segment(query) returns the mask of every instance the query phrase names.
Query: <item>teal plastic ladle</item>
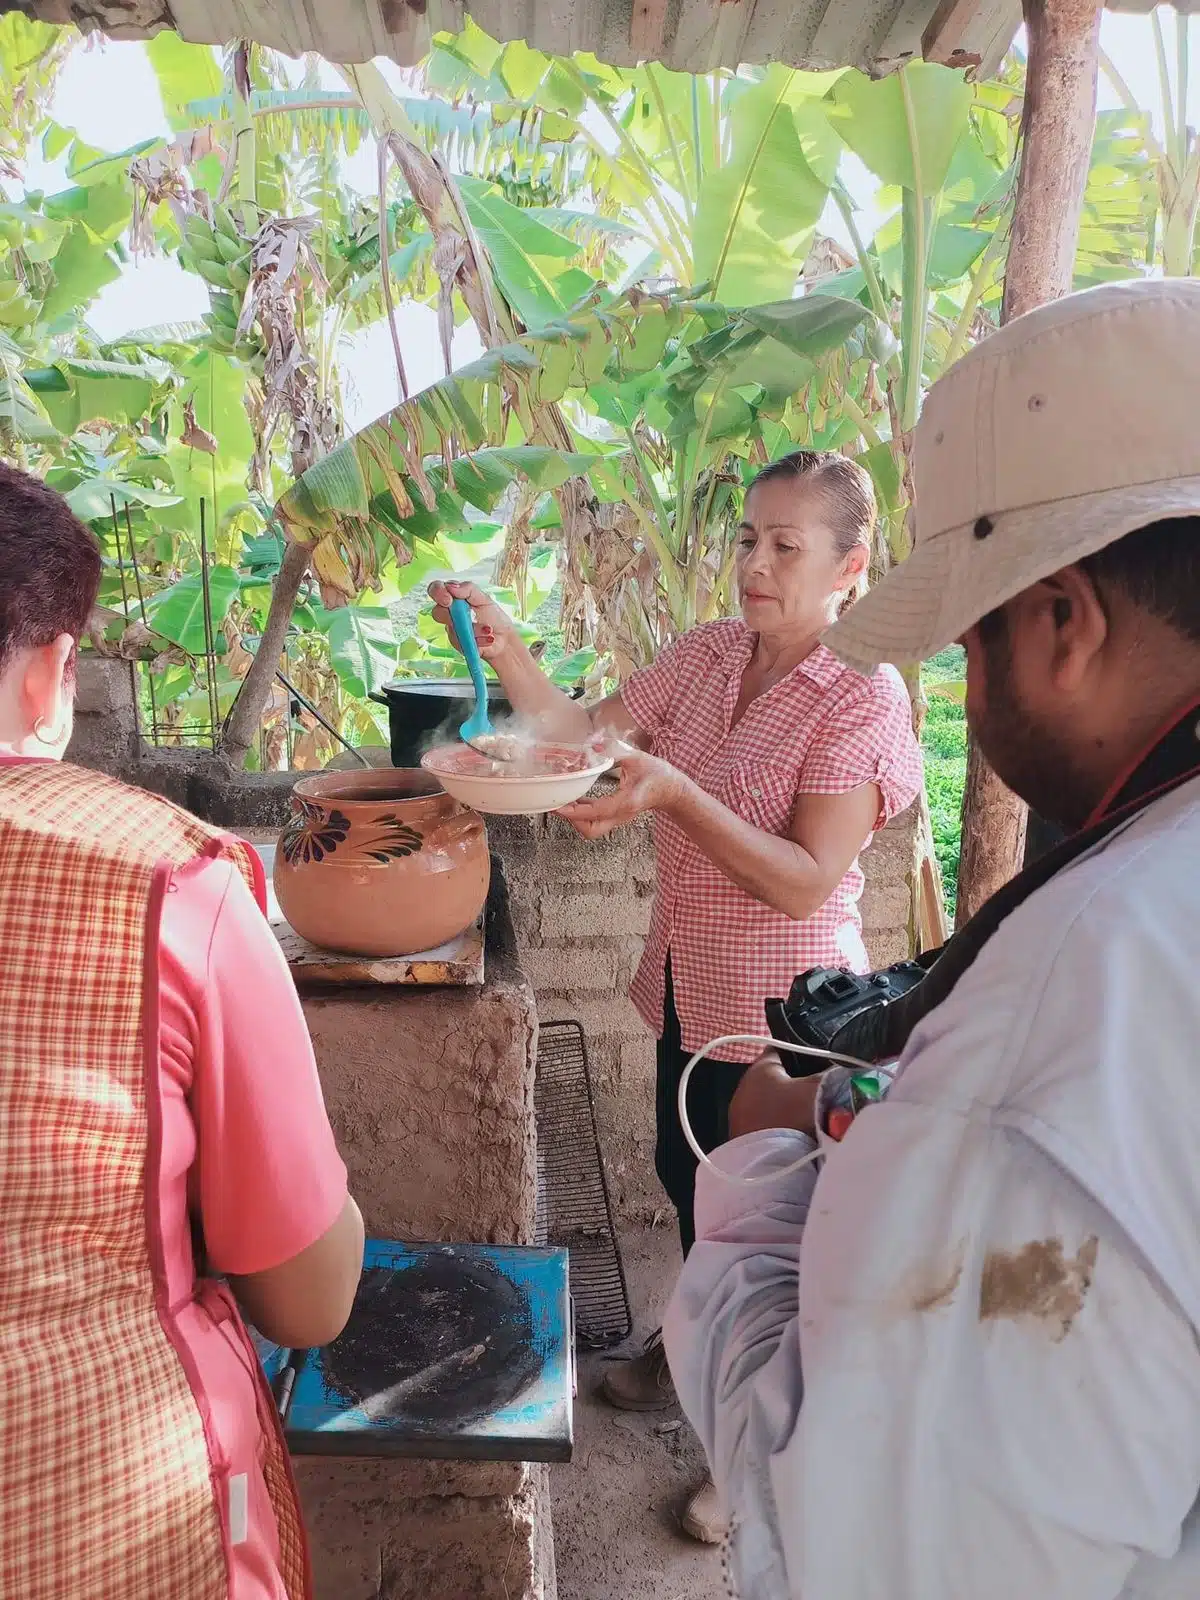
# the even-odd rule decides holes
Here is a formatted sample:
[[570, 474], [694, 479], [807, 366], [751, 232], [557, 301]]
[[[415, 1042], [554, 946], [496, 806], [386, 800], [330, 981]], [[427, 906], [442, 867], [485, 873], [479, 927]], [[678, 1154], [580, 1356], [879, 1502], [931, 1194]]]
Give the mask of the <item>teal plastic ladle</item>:
[[476, 695], [475, 710], [460, 727], [460, 737], [470, 745], [479, 745], [481, 741], [496, 739], [488, 713], [488, 686], [475, 637], [471, 607], [465, 599], [456, 598], [451, 601], [450, 614], [457, 640], [468, 667]]

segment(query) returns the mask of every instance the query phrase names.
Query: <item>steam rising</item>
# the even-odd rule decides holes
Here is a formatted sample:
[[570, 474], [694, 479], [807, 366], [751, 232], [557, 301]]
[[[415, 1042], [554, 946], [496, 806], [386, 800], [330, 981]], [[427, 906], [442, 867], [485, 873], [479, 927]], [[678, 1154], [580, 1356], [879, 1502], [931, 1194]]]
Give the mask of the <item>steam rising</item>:
[[[474, 742], [473, 748], [490, 760], [490, 776], [526, 778], [544, 775], [546, 763], [538, 748], [550, 743], [560, 748], [585, 749], [584, 743], [556, 738], [543, 726], [540, 718], [517, 713], [491, 716], [493, 736]], [[453, 711], [438, 727], [425, 735], [419, 746], [419, 758], [437, 747], [461, 742], [459, 729], [469, 714], [471, 702], [469, 698], [456, 703]]]

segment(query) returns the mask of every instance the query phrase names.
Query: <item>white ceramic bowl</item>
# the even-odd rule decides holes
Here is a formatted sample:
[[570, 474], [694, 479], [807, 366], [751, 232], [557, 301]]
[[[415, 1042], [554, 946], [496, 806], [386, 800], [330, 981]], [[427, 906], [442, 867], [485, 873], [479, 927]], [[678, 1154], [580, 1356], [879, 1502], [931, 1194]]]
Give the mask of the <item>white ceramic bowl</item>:
[[[533, 747], [533, 759], [527, 763], [494, 761], [462, 743], [450, 743], [431, 750], [421, 760], [422, 767], [436, 777], [448, 794], [480, 813], [495, 815], [542, 815], [582, 798], [614, 761], [564, 744], [541, 743]], [[530, 773], [527, 768], [548, 762], [559, 762], [568, 770]]]

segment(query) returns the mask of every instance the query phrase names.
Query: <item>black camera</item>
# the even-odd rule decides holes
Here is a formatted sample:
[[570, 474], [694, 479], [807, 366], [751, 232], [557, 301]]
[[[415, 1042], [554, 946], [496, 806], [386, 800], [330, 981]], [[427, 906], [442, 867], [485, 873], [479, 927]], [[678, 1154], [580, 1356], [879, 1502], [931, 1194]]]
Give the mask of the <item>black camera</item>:
[[[769, 998], [765, 1003], [766, 1018], [770, 1036], [781, 1043], [798, 1044], [822, 1050], [838, 1050], [838, 1041], [850, 1026], [869, 1012], [879, 1012], [916, 987], [926, 977], [928, 967], [919, 960], [907, 960], [863, 976], [837, 968], [812, 968], [796, 977], [786, 1000]], [[828, 1064], [819, 1057], [800, 1056], [781, 1051], [783, 1062], [790, 1075], [803, 1078], [823, 1071]]]

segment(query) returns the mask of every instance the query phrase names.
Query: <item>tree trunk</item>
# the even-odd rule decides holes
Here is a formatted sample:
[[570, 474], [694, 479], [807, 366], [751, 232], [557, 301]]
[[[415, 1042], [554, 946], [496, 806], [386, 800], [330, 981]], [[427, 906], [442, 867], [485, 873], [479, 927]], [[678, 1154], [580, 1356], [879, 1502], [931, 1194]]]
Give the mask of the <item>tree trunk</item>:
[[[1006, 267], [1002, 315], [1004, 323], [1070, 291], [1095, 121], [1101, 11], [1094, 0], [1022, 0], [1029, 44], [1022, 128], [1022, 156]], [[1025, 845], [1025, 805], [1002, 784], [971, 739], [969, 743], [960, 858], [957, 924], [961, 925], [1020, 868]]]
[[308, 547], [288, 542], [274, 583], [267, 621], [254, 659], [242, 683], [221, 735], [218, 752], [233, 765], [240, 768], [260, 731], [262, 715], [270, 696], [300, 587], [308, 568], [311, 551]]

